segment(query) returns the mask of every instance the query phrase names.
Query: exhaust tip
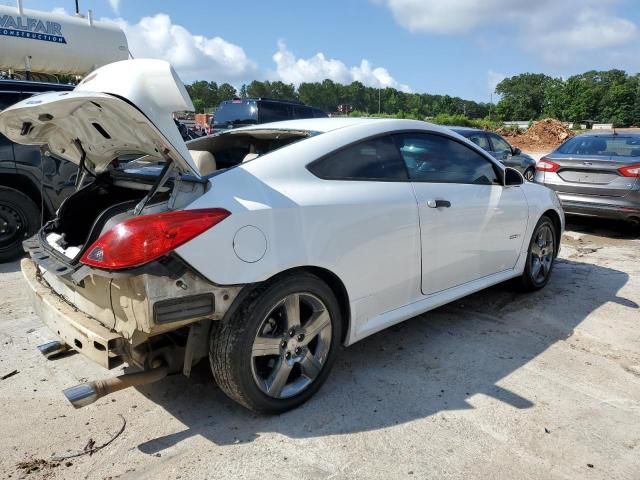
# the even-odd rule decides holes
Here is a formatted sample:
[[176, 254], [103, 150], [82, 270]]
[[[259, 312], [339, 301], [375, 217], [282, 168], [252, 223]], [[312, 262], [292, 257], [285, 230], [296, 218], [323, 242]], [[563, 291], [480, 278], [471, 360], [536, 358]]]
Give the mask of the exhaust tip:
[[38, 350], [48, 359], [52, 357], [64, 353], [70, 348], [65, 342], [57, 341], [51, 341], [37, 346]]
[[135, 373], [126, 374], [116, 377], [92, 381], [74, 386], [63, 390], [63, 393], [70, 403], [76, 408], [80, 408], [91, 404], [100, 398], [120, 390], [134, 386], [144, 385], [158, 381], [168, 375], [170, 369], [166, 366], [162, 366], [157, 368]]
[[99, 398], [98, 393], [93, 383], [84, 383], [63, 390], [64, 395], [73, 406], [78, 409], [93, 403]]

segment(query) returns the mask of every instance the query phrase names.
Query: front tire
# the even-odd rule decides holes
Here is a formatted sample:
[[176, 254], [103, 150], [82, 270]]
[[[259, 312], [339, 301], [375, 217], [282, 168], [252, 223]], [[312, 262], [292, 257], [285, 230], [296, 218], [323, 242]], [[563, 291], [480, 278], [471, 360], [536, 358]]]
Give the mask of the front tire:
[[556, 241], [557, 237], [556, 227], [551, 219], [545, 215], [541, 217], [536, 226], [529, 245], [525, 269], [520, 279], [521, 286], [524, 291], [533, 291], [541, 289], [548, 283], [553, 266], [557, 249]]
[[210, 342], [210, 362], [215, 380], [226, 395], [251, 410], [261, 413], [281, 413], [297, 407], [309, 399], [324, 383], [334, 362], [341, 338], [342, 324], [341, 312], [333, 291], [319, 278], [307, 272], [285, 276], [255, 288], [230, 311], [227, 317], [213, 333]]
[[29, 197], [14, 189], [6, 187], [0, 187], [0, 263], [11, 261], [21, 256], [24, 252], [22, 245], [22, 241], [36, 233], [39, 226], [40, 218], [40, 209]]

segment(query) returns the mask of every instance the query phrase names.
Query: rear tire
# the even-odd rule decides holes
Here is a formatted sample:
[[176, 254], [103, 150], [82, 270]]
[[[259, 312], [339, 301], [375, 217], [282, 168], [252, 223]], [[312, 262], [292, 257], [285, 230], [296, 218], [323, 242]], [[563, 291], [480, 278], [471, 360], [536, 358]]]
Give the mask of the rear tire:
[[545, 215], [541, 217], [536, 226], [529, 244], [525, 268], [520, 280], [520, 286], [523, 291], [533, 291], [541, 289], [548, 283], [553, 267], [557, 250], [556, 240], [557, 236], [556, 228], [552, 220]]
[[535, 168], [533, 167], [529, 167], [524, 171], [523, 176], [524, 177], [526, 181], [533, 182], [534, 180], [535, 172]]
[[339, 347], [342, 329], [341, 311], [332, 290], [319, 278], [308, 273], [298, 273], [282, 277], [255, 288], [235, 305], [211, 336], [209, 358], [215, 380], [225, 394], [247, 408], [256, 412], [275, 414], [291, 410], [311, 398], [324, 382], [329, 374]]
[[29, 197], [14, 189], [6, 187], [0, 187], [0, 263], [11, 261], [21, 256], [24, 252], [22, 245], [22, 241], [36, 233], [40, 223], [40, 210], [36, 204]]

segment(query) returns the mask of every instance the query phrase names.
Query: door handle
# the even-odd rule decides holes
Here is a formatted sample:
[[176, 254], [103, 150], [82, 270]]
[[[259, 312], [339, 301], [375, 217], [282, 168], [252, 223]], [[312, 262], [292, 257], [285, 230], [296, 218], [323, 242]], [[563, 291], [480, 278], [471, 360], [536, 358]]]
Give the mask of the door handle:
[[447, 208], [451, 207], [451, 203], [450, 201], [438, 199], [439, 200], [430, 200], [427, 202], [427, 206], [431, 208]]

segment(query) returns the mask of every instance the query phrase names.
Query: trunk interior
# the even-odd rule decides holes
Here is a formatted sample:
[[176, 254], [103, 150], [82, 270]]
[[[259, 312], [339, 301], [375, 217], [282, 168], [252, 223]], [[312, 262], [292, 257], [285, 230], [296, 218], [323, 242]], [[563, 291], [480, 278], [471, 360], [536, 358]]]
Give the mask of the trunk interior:
[[[41, 229], [40, 234], [42, 244], [51, 247], [55, 253], [63, 254], [61, 260], [72, 264], [76, 264], [84, 250], [98, 238], [109, 220], [118, 215], [123, 214], [133, 209], [136, 205], [148, 192], [150, 185], [143, 183], [138, 184], [131, 182], [115, 182], [109, 174], [104, 174], [97, 177], [95, 181], [76, 192], [65, 200], [58, 211], [56, 218], [49, 222]], [[165, 187], [165, 192], [157, 192], [153, 200], [154, 204], [168, 199], [169, 195]]]

